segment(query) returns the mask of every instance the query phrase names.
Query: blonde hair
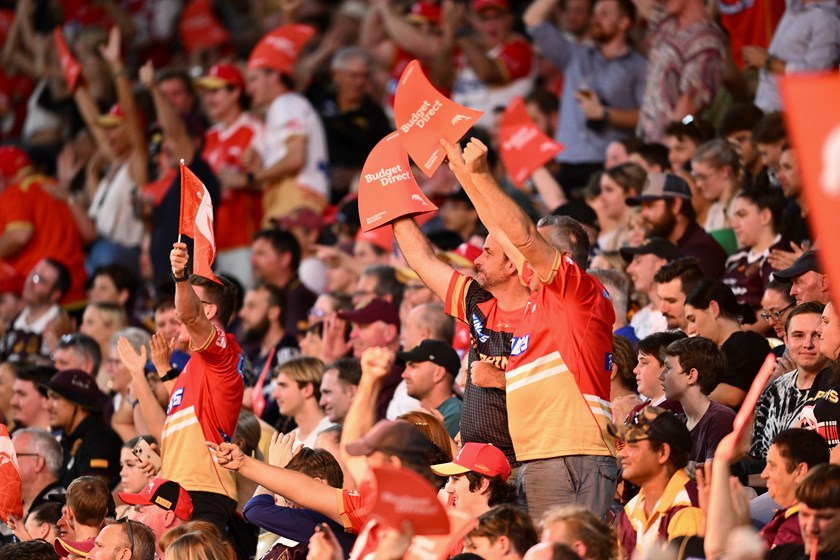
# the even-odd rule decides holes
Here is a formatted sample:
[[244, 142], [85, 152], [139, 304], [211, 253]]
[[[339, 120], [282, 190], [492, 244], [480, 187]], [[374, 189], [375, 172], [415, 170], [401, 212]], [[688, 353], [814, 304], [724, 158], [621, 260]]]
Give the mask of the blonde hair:
[[[230, 558], [236, 558], [235, 553], [231, 545], [223, 540], [222, 534], [216, 525], [203, 520], [194, 520], [172, 528], [163, 535], [159, 540], [159, 545], [162, 551], [169, 555], [170, 553], [169, 548], [178, 540], [182, 537], [188, 534], [200, 534], [207, 535], [207, 538], [218, 542], [227, 550], [228, 556], [222, 556], [223, 559]], [[211, 558], [213, 557], [197, 556], [195, 558]], [[193, 556], [181, 556], [181, 558], [193, 558]]]
[[301, 389], [307, 384], [311, 383], [313, 385], [315, 401], [320, 401], [320, 386], [323, 374], [325, 370], [325, 365], [320, 359], [313, 357], [301, 357], [287, 361], [276, 367], [274, 371], [275, 378], [281, 374], [284, 374], [291, 380], [296, 381]]
[[595, 560], [608, 560], [615, 557], [615, 541], [610, 529], [602, 520], [587, 508], [580, 506], [559, 506], [549, 509], [543, 516], [541, 524], [543, 529], [550, 524], [561, 522], [565, 524], [566, 534], [569, 541], [581, 541], [586, 545], [587, 556]]

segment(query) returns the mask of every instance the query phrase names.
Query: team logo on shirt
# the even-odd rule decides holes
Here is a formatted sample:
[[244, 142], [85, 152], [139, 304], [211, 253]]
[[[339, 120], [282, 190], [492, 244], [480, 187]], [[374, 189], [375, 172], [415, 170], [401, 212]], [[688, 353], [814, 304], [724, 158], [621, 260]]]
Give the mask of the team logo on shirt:
[[481, 343], [485, 343], [489, 340], [490, 336], [489, 334], [483, 334], [483, 325], [481, 321], [477, 315], [474, 312], [472, 316], [473, 325], [474, 331], [475, 329], [476, 336]]
[[183, 387], [176, 390], [173, 394], [169, 402], [167, 410], [167, 414], [169, 414], [171, 410], [175, 407], [179, 406], [181, 404], [184, 391]]
[[512, 340], [512, 345], [511, 356], [517, 356], [523, 353], [528, 350], [530, 338], [530, 333], [521, 337], [514, 337]]
[[605, 355], [605, 370], [608, 371], [612, 371], [613, 361], [613, 353], [608, 351]]

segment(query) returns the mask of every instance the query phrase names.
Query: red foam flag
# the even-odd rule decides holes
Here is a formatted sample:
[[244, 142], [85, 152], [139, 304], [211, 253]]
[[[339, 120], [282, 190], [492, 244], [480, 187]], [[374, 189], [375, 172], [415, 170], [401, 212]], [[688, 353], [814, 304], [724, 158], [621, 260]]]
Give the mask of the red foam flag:
[[192, 52], [196, 50], [206, 49], [226, 44], [230, 38], [230, 34], [223, 26], [214, 13], [211, 0], [191, 0], [183, 10], [179, 23], [179, 35], [187, 52]]
[[416, 535], [448, 535], [450, 531], [450, 524], [444, 508], [437, 496], [437, 490], [425, 479], [417, 473], [405, 468], [383, 467], [385, 468], [373, 468], [373, 481], [369, 484], [363, 485], [360, 491], [364, 500], [365, 505], [359, 513], [363, 515], [368, 514], [388, 526], [401, 531], [404, 522], [409, 521]]
[[501, 160], [511, 180], [516, 186], [521, 187], [530, 176], [538, 169], [554, 158], [563, 149], [563, 145], [558, 143], [539, 130], [527, 112], [522, 97], [517, 97], [505, 110], [501, 118], [499, 134]]
[[424, 194], [414, 178], [411, 171], [407, 153], [401, 141], [399, 132], [393, 132], [384, 138], [376, 145], [367, 158], [360, 177], [358, 192], [359, 212], [362, 231], [366, 232], [385, 225], [398, 218], [403, 216], [436, 211], [438, 209]]
[[424, 74], [418, 61], [414, 59], [403, 71], [395, 93], [394, 112], [397, 129], [401, 134], [400, 138], [412, 159], [427, 176], [431, 177], [442, 163], [446, 154], [440, 143], [440, 139], [444, 138], [452, 144], [456, 144], [484, 113], [470, 109], [453, 102], [433, 87]]
[[61, 69], [71, 94], [75, 90], [79, 82], [81, 75], [81, 65], [73, 56], [66, 42], [60, 27], [56, 27], [54, 31], [54, 38], [59, 59]]
[[299, 24], [292, 24], [279, 27], [266, 34], [257, 44], [250, 54], [247, 66], [249, 69], [256, 68], [269, 68], [285, 73], [291, 73], [297, 60], [299, 53], [315, 34], [316, 30], [311, 26]]
[[[837, 102], [840, 97], [840, 74], [800, 75], [793, 74], [780, 77], [780, 90], [783, 98], [786, 123], [798, 160], [805, 198], [809, 211], [808, 215], [812, 238], [820, 240], [823, 250], [817, 251], [824, 271], [830, 278], [840, 278], [840, 253], [831, 249], [834, 241], [840, 238], [840, 222], [837, 218], [840, 214], [840, 106]], [[840, 282], [832, 281], [830, 286], [833, 302], [840, 302]]]
[[181, 160], [181, 206], [179, 228], [179, 234], [187, 235], [194, 240], [193, 261], [193, 273], [210, 279], [221, 284], [211, 269], [216, 255], [214, 232], [213, 209], [211, 198], [207, 188]]
[[15, 451], [7, 429], [5, 425], [0, 424], [0, 519], [7, 524], [11, 515], [19, 518], [23, 518], [23, 503], [21, 489], [21, 479]]

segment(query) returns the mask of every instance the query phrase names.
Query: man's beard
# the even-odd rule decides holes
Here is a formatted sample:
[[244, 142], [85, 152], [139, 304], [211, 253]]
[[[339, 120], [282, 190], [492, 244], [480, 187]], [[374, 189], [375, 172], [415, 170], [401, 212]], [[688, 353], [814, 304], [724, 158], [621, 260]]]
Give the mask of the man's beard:
[[666, 208], [662, 221], [658, 223], [647, 222], [647, 237], [660, 237], [665, 239], [669, 239], [676, 226], [677, 222], [676, 216], [671, 208]]
[[263, 314], [263, 317], [253, 326], [244, 330], [243, 335], [243, 341], [247, 343], [254, 343], [261, 342], [267, 333], [270, 327], [270, 323], [267, 316]]
[[605, 44], [612, 40], [615, 36], [615, 33], [611, 34], [598, 25], [594, 25], [590, 27], [590, 37], [595, 44], [601, 45]]

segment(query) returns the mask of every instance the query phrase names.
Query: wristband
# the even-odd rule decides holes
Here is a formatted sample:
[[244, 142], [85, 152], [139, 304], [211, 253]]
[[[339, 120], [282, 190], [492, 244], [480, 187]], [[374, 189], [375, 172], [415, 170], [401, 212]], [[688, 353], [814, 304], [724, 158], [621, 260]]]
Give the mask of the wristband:
[[178, 378], [181, 372], [175, 369], [170, 369], [161, 379], [162, 382], [166, 382], [174, 380]]
[[175, 276], [175, 274], [171, 272], [171, 277], [175, 283], [177, 283], [186, 282], [189, 278], [189, 273], [185, 270], [183, 271], [184, 275], [185, 276], [179, 277]]

